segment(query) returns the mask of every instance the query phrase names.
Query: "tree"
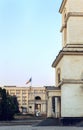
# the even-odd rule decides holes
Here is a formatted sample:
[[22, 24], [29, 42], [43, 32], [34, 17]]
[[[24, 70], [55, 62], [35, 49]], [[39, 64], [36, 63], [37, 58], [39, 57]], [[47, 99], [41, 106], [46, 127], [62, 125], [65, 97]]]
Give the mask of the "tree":
[[0, 103], [0, 120], [9, 120], [13, 119], [14, 115], [14, 114], [19, 112], [19, 109], [17, 100], [16, 96], [10, 96], [7, 92], [6, 94], [6, 90], [1, 88], [0, 89], [0, 98], [1, 96], [0, 100], [1, 98]]

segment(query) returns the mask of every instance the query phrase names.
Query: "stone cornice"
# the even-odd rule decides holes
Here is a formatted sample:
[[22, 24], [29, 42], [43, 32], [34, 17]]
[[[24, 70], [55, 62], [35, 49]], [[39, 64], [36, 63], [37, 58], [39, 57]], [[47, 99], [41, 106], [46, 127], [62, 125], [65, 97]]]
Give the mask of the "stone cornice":
[[83, 80], [79, 79], [62, 79], [61, 84], [61, 85], [66, 84], [83, 84]]
[[62, 79], [62, 81], [56, 86], [60, 89], [63, 84], [83, 84], [83, 80], [79, 79]]
[[47, 90], [47, 92], [60, 92], [60, 88], [58, 86], [57, 88], [59, 89], [51, 90]]
[[65, 48], [62, 48], [64, 49], [60, 51], [58, 55], [54, 61], [52, 65], [52, 67], [56, 67], [59, 62], [64, 55], [79, 55], [77, 54], [82, 55], [83, 55], [83, 50], [73, 50], [68, 48], [68, 50], [65, 46]]
[[52, 96], [59, 97], [61, 96], [61, 88], [58, 87], [59, 90], [50, 91], [50, 89], [47, 93], [48, 98], [51, 97], [52, 99]]
[[70, 44], [66, 44], [66, 48], [77, 48], [81, 49], [79, 48], [83, 49], [83, 42], [81, 43], [77, 44], [79, 43]]
[[66, 17], [65, 22], [67, 22], [70, 16], [71, 17], [83, 17], [83, 12], [68, 12]]
[[68, 12], [66, 17], [65, 22], [62, 26], [60, 32], [64, 31], [63, 30], [66, 26], [67, 22], [70, 17], [83, 17], [83, 12]]
[[54, 61], [52, 65], [52, 67], [56, 67], [56, 66], [60, 60], [63, 56], [63, 52], [61, 50], [58, 55]]
[[63, 0], [59, 10], [60, 13], [62, 13], [64, 7], [67, 1], [68, 0]]

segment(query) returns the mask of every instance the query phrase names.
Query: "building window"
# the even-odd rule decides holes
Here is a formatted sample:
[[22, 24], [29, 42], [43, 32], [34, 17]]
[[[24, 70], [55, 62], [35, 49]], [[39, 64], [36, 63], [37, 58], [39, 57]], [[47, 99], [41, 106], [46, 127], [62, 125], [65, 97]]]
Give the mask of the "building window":
[[57, 84], [59, 84], [61, 80], [61, 71], [59, 67], [57, 70]]
[[30, 110], [32, 107], [33, 106], [29, 106]]
[[22, 105], [27, 105], [26, 102], [23, 102]]
[[58, 73], [58, 83], [60, 83], [60, 73]]
[[26, 90], [22, 90], [22, 94], [26, 94]]
[[66, 8], [64, 8], [63, 13], [63, 21], [65, 25], [67, 13]]
[[64, 8], [62, 16], [62, 19], [63, 23], [62, 21], [63, 27], [63, 45], [65, 46], [67, 42], [67, 21], [66, 23], [67, 13], [66, 8]]
[[20, 94], [20, 90], [16, 90], [16, 94]]
[[35, 100], [41, 100], [41, 97], [37, 96], [36, 95]]

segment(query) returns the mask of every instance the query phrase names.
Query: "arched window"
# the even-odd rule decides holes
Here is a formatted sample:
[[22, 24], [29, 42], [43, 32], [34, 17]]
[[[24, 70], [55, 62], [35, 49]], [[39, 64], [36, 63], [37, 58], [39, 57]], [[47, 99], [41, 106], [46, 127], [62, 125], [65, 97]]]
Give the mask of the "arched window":
[[60, 81], [60, 73], [58, 73], [58, 84]]
[[57, 84], [59, 84], [61, 80], [61, 71], [59, 67], [57, 70]]
[[67, 15], [66, 8], [64, 8], [63, 18], [64, 26], [64, 47], [66, 45], [67, 39], [67, 30], [66, 17]]
[[41, 97], [40, 96], [36, 96], [35, 99], [36, 100], [41, 100]]
[[64, 14], [63, 12], [64, 18], [64, 24], [66, 20], [66, 8], [64, 8]]

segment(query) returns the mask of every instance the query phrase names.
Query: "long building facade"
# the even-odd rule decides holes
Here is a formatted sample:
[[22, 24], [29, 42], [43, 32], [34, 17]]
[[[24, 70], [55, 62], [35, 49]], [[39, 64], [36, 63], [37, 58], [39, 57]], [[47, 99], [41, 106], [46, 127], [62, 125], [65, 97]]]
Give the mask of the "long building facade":
[[9, 95], [13, 95], [11, 96], [15, 95], [17, 98], [19, 104], [19, 108], [20, 112], [25, 113], [34, 114], [38, 113], [42, 115], [46, 115], [47, 113], [47, 99], [46, 88], [44, 87], [24, 87], [8, 86], [4, 86], [4, 87], [9, 94]]

